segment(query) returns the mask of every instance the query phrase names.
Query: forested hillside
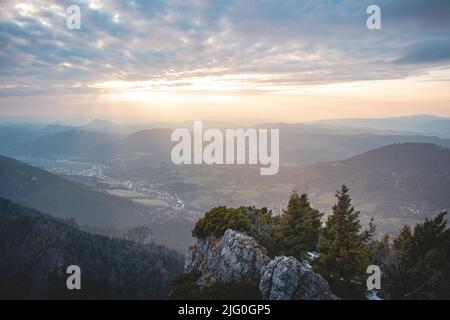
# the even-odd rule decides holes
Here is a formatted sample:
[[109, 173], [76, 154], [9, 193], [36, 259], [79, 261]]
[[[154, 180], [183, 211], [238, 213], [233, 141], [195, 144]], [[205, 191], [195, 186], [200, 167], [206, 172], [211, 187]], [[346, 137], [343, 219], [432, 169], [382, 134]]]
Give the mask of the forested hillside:
[[[143, 245], [125, 240], [95, 235], [82, 231], [72, 222], [59, 219], [15, 204], [0, 197], [0, 274], [3, 278], [0, 282], [0, 298], [10, 299], [15, 298], [62, 298], [66, 299], [79, 298], [92, 299], [96, 298], [153, 299], [165, 299], [169, 292], [169, 283], [176, 273], [181, 272], [183, 267], [183, 259], [178, 253], [160, 246], [152, 245]], [[67, 275], [66, 270], [69, 265], [78, 265], [81, 269], [81, 281], [82, 289], [69, 291], [66, 286]]]
[[151, 221], [149, 208], [129, 200], [98, 191], [87, 186], [64, 178], [43, 170], [13, 159], [0, 156], [0, 195], [23, 205], [63, 218], [72, 218], [81, 224], [101, 226], [132, 226]]

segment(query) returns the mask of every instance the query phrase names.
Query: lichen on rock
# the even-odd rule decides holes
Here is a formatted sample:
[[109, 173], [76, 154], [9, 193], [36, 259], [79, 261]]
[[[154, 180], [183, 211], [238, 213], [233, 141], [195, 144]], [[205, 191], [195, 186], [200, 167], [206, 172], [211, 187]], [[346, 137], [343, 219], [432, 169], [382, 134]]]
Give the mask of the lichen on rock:
[[210, 286], [218, 281], [222, 283], [230, 283], [244, 281], [250, 281], [258, 285], [262, 298], [269, 300], [324, 300], [337, 299], [331, 291], [327, 281], [317, 274], [313, 272], [311, 268], [293, 257], [279, 256], [271, 260], [267, 254], [266, 249], [260, 245], [255, 239], [245, 234], [228, 229], [221, 239], [197, 239], [196, 244], [189, 248], [185, 263], [185, 272], [198, 271], [202, 274], [196, 283], [200, 288]]
[[220, 240], [212, 241], [198, 239], [196, 244], [189, 249], [185, 264], [185, 272], [196, 270], [200, 271], [205, 277], [212, 278], [225, 283], [249, 280], [254, 281], [258, 281], [260, 272], [263, 266], [269, 263], [270, 259], [266, 254], [265, 248], [259, 245], [255, 239], [244, 234], [228, 229]]
[[260, 282], [259, 286], [262, 297], [267, 300], [326, 300], [337, 299], [332, 293], [326, 280], [319, 275], [313, 272], [310, 268], [303, 264], [293, 257], [279, 256], [270, 261], [268, 265], [262, 268]]

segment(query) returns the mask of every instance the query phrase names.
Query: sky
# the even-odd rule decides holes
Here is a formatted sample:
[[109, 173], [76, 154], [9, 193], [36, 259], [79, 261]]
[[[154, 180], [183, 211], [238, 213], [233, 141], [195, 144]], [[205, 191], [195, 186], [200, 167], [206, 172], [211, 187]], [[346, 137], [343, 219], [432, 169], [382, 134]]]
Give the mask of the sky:
[[[101, 118], [121, 122], [197, 120], [268, 121], [302, 122], [321, 119], [358, 117], [384, 117], [417, 114], [450, 115], [450, 0], [304, 0], [155, 0], [13, 1], [0, 1], [0, 117], [31, 117], [67, 121], [82, 121], [92, 118]], [[381, 10], [381, 30], [369, 30], [366, 25], [367, 6], [377, 4]], [[72, 31], [66, 27], [69, 5], [78, 5], [81, 13], [81, 29]]]

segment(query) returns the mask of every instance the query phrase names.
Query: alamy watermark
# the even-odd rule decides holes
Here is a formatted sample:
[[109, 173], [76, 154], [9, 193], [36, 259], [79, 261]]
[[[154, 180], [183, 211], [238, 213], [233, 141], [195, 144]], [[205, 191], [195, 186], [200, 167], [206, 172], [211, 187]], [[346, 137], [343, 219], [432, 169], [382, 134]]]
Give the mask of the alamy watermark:
[[[178, 142], [172, 149], [171, 156], [172, 162], [177, 165], [185, 164], [230, 165], [260, 165], [260, 175], [274, 175], [278, 173], [279, 169], [279, 129], [227, 129], [223, 130], [211, 128], [203, 130], [203, 121], [194, 121], [193, 138], [190, 130], [183, 128], [176, 129], [172, 132], [171, 141]], [[269, 130], [270, 132], [270, 147], [269, 144]]]
[[67, 7], [66, 12], [67, 16], [66, 23], [66, 27], [70, 30], [80, 30], [81, 28], [81, 11], [79, 6], [77, 5], [71, 5]]
[[66, 273], [70, 275], [67, 279], [66, 281], [66, 285], [69, 290], [81, 290], [81, 269], [79, 266], [75, 265], [71, 265], [67, 267]]
[[379, 266], [377, 265], [371, 265], [367, 267], [366, 272], [366, 273], [370, 275], [367, 279], [366, 284], [368, 292], [369, 291], [376, 290], [380, 290], [381, 288], [381, 270]]
[[381, 8], [377, 5], [369, 5], [366, 11], [368, 15], [369, 13], [370, 15], [366, 21], [366, 25], [369, 30], [379, 30], [382, 28], [381, 25]]

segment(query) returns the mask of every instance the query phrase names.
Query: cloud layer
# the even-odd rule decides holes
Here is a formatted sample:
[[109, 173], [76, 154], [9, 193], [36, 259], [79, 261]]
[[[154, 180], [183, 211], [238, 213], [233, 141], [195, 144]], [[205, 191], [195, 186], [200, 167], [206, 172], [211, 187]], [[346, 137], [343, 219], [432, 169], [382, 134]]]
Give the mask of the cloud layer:
[[[393, 0], [377, 1], [382, 11], [382, 30], [371, 31], [366, 28], [367, 8], [374, 1], [332, 0], [285, 0], [281, 1], [261, 0], [213, 0], [83, 1], [38, 1], [1, 1], [0, 18], [0, 96], [24, 96], [62, 94], [85, 94], [110, 90], [114, 83], [137, 90], [180, 90], [191, 91], [214, 90], [247, 91], [292, 89], [299, 86], [368, 80], [397, 79], [419, 74], [431, 69], [450, 65], [450, 1]], [[66, 25], [66, 8], [73, 3], [81, 7], [81, 30], [67, 30]]]

